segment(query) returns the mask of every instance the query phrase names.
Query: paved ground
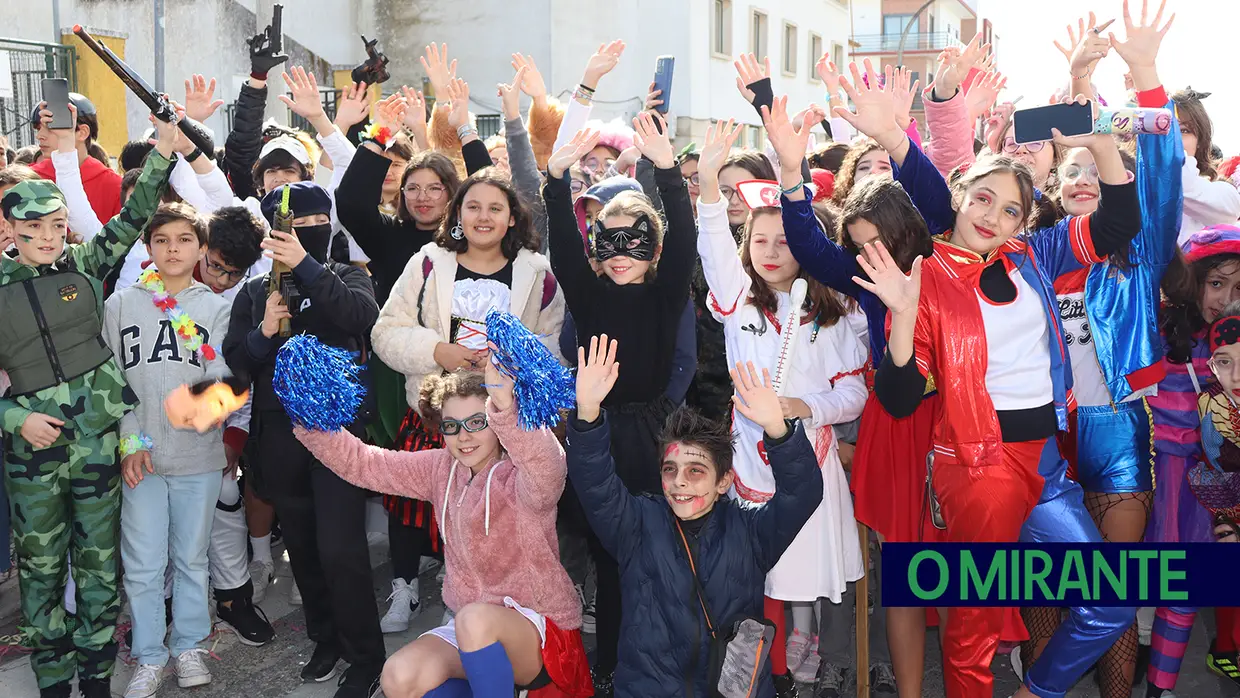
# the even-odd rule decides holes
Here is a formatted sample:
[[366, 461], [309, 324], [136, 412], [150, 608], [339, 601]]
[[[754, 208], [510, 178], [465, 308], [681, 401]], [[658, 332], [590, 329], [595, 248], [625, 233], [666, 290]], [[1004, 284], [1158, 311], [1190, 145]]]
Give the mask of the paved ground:
[[[190, 690], [179, 689], [172, 678], [164, 684], [160, 697], [181, 696], [188, 698], [237, 697], [272, 698], [288, 696], [299, 698], [332, 698], [336, 681], [313, 685], [302, 684], [298, 675], [313, 648], [304, 635], [304, 620], [301, 610], [286, 603], [291, 577], [286, 560], [277, 562], [277, 580], [262, 606], [277, 629], [277, 639], [263, 648], [251, 648], [238, 643], [230, 633], [220, 633], [211, 638], [213, 657], [209, 664], [215, 681], [208, 686]], [[1209, 674], [1204, 665], [1208, 632], [1199, 617], [1176, 694], [1181, 698], [1220, 698], [1240, 695], [1240, 691]], [[389, 654], [440, 622], [443, 610], [434, 571], [426, 573], [421, 580], [424, 611], [406, 633], [385, 636]], [[0, 655], [0, 698], [35, 698], [38, 694], [27, 658], [10, 652]], [[371, 551], [375, 572], [375, 593], [383, 612], [389, 585], [386, 537], [376, 536]], [[0, 585], [0, 635], [12, 634], [16, 604], [15, 579]], [[1019, 687], [1005, 656], [998, 657], [993, 666], [997, 677], [995, 696], [1009, 696]], [[929, 657], [924, 697], [941, 698], [943, 694], [941, 665], [937, 653]], [[125, 662], [120, 663], [113, 684], [114, 696], [121, 696], [131, 671], [125, 646], [120, 651]], [[1100, 692], [1089, 678], [1068, 694], [1069, 698], [1097, 698]], [[1144, 698], [1144, 686], [1133, 692], [1133, 698]], [[926, 644], [938, 646], [933, 637]], [[802, 689], [801, 696], [809, 696], [809, 690]]]

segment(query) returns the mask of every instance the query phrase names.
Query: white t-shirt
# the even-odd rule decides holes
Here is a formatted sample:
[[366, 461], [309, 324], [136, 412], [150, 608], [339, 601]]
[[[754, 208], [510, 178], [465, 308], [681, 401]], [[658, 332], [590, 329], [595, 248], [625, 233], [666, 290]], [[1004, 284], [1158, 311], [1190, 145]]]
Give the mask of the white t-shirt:
[[1016, 289], [1016, 298], [1009, 303], [996, 304], [977, 291], [987, 342], [988, 356], [986, 386], [996, 410], [1017, 410], [1038, 407], [1052, 402], [1054, 397], [1050, 368], [1049, 329], [1042, 301], [1036, 292], [1023, 278], [1019, 271], [1014, 269], [1008, 274]]
[[1073, 390], [1078, 406], [1099, 406], [1111, 404], [1111, 398], [1098, 359], [1086, 310], [1083, 291], [1058, 295], [1060, 317], [1065, 330], [1064, 341], [1067, 346], [1073, 374]]

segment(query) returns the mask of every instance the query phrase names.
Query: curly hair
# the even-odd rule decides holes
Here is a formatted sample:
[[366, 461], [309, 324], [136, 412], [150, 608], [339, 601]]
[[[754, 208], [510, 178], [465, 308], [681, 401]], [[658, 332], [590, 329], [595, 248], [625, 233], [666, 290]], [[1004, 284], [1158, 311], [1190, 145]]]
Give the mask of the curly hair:
[[[781, 210], [776, 207], [761, 207], [751, 211], [743, 228], [740, 246], [740, 257], [744, 271], [754, 281], [751, 285], [748, 303], [760, 309], [773, 313], [778, 312], [778, 297], [775, 291], [763, 280], [754, 267], [750, 246], [754, 221], [763, 216], [781, 216]], [[805, 279], [808, 285], [806, 297], [801, 308], [821, 327], [831, 327], [848, 312], [845, 306], [834, 292], [816, 280], [802, 267], [798, 273], [798, 278]]]
[[471, 175], [458, 189], [434, 238], [434, 242], [441, 248], [459, 254], [467, 251], [469, 247], [468, 239], [464, 237], [458, 240], [453, 238], [450, 232], [460, 221], [460, 212], [466, 196], [474, 186], [487, 185], [497, 188], [505, 195], [514, 224], [507, 229], [501, 242], [501, 250], [507, 259], [514, 260], [521, 249], [539, 252], [541, 239], [533, 224], [533, 220], [507, 175], [493, 167], [487, 167]]
[[1159, 311], [1159, 328], [1167, 344], [1166, 358], [1170, 363], [1189, 364], [1195, 336], [1208, 326], [1201, 307], [1202, 292], [1210, 271], [1227, 265], [1240, 264], [1240, 255], [1228, 253], [1208, 256], [1191, 263], [1186, 261], [1181, 251], [1177, 249], [1176, 254], [1166, 269], [1161, 286], [1164, 301]]
[[668, 446], [675, 443], [702, 448], [715, 464], [717, 482], [727, 475], [732, 469], [734, 438], [730, 427], [727, 423], [709, 419], [691, 408], [681, 404], [667, 418], [659, 438], [660, 444], [660, 453], [665, 453]]
[[877, 142], [869, 138], [865, 138], [854, 143], [848, 150], [837, 172], [831, 200], [834, 205], [842, 207], [844, 203], [856, 182], [856, 173], [859, 162], [865, 156], [871, 152], [883, 149]]
[[212, 213], [207, 222], [208, 234], [208, 247], [219, 255], [223, 263], [235, 269], [247, 269], [256, 263], [261, 256], [262, 251], [260, 246], [266, 234], [264, 224], [250, 211], [242, 206], [230, 206], [218, 209]]
[[463, 398], [476, 397], [486, 400], [488, 394], [485, 385], [484, 373], [476, 371], [459, 370], [449, 373], [428, 375], [424, 378], [419, 389], [418, 412], [430, 430], [437, 431], [442, 417], [443, 404], [450, 398], [457, 397]]

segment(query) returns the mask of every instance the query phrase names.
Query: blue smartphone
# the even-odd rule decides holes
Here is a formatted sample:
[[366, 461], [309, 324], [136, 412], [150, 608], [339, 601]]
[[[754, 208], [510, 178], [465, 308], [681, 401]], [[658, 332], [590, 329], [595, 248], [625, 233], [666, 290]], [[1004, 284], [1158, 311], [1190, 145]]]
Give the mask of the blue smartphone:
[[655, 109], [660, 113], [666, 115], [670, 106], [675, 57], [670, 55], [665, 55], [657, 58], [654, 82], [655, 89], [662, 90], [659, 98], [663, 102]]
[[1052, 140], [1051, 128], [1056, 128], [1065, 136], [1078, 136], [1092, 133], [1094, 129], [1094, 119], [1091, 102], [1080, 104], [1074, 102], [1014, 111], [1013, 116], [1013, 132], [1015, 143], [1020, 144]]

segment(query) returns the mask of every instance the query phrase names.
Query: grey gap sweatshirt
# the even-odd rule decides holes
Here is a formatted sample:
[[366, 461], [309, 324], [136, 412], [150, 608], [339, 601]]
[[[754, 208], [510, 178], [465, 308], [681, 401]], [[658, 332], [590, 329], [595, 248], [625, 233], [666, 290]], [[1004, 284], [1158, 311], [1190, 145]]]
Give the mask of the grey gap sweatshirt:
[[104, 337], [140, 401], [139, 406], [120, 421], [120, 438], [135, 434], [149, 436], [154, 442], [151, 459], [156, 474], [168, 476], [200, 474], [225, 469], [226, 461], [221, 429], [200, 434], [195, 431], [173, 429], [162, 407], [166, 396], [179, 386], [230, 375], [220, 348], [228, 330], [231, 303], [202, 283], [196, 282], [175, 296], [178, 306], [197, 324], [205, 342], [216, 349], [216, 357], [208, 362], [199, 352], [188, 352], [173, 328], [168, 315], [154, 304], [153, 294], [143, 286], [135, 285], [114, 293], [105, 303]]

